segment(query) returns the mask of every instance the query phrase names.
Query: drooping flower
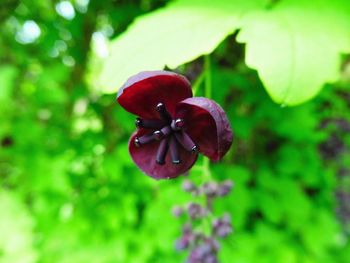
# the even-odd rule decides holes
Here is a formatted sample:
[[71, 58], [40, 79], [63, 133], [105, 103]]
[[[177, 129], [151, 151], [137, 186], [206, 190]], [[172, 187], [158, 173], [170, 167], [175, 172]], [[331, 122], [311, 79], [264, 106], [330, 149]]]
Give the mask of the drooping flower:
[[226, 115], [222, 108], [212, 100], [202, 97], [193, 97], [190, 83], [184, 76], [168, 71], [145, 71], [131, 77], [120, 89], [117, 96], [117, 101], [125, 110], [138, 116], [136, 120], [137, 131], [131, 137], [129, 143], [129, 151], [134, 162], [146, 174], [157, 179], [174, 178], [186, 172], [193, 166], [200, 152], [215, 162], [220, 160], [229, 149], [232, 143], [232, 131]]

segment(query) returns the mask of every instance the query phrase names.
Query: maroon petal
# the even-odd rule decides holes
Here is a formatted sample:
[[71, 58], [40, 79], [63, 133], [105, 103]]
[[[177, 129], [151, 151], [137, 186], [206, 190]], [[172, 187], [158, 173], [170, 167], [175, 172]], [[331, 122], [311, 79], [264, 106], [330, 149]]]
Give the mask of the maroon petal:
[[156, 179], [167, 179], [174, 178], [182, 174], [183, 174], [191, 168], [195, 162], [197, 158], [197, 154], [190, 153], [181, 147], [178, 148], [179, 154], [181, 160], [181, 164], [173, 164], [170, 153], [167, 154], [165, 160], [165, 164], [161, 165], [156, 162], [158, 148], [160, 144], [160, 141], [155, 141], [140, 147], [135, 146], [134, 142], [135, 136], [141, 136], [150, 131], [148, 131], [141, 129], [131, 136], [129, 143], [129, 151], [133, 160], [140, 169], [146, 174]]
[[127, 81], [120, 89], [117, 96], [117, 100], [121, 106], [125, 108], [127, 111], [146, 119], [160, 118], [155, 109], [157, 104], [161, 102], [165, 105], [170, 114], [174, 115], [176, 104], [181, 101], [192, 96], [192, 90], [190, 84], [186, 78], [176, 73], [165, 71], [146, 71], [130, 77]]
[[221, 106], [212, 100], [200, 97], [192, 97], [184, 100], [178, 104], [176, 111], [176, 118], [182, 118], [185, 122], [185, 126], [184, 130], [199, 147], [199, 151], [214, 161], [220, 160], [226, 153], [229, 149], [232, 143], [233, 137], [229, 122], [225, 113]]

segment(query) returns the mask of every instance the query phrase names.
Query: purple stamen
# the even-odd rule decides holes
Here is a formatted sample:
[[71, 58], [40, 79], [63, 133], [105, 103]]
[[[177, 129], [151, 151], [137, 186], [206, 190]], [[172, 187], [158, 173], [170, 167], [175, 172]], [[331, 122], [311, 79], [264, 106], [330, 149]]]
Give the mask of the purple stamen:
[[153, 134], [155, 138], [155, 139], [159, 141], [159, 140], [163, 139], [164, 135], [161, 131], [158, 130], [153, 133]]
[[164, 127], [160, 130], [155, 131], [154, 134], [156, 139], [159, 140], [164, 139], [162, 138], [166, 137], [171, 134], [172, 130], [171, 130], [170, 126], [166, 126]]
[[163, 121], [170, 122], [172, 118], [171, 117], [171, 116], [167, 110], [164, 104], [162, 103], [158, 103], [156, 107], [156, 109], [159, 113], [160, 116]]
[[170, 126], [166, 126], [164, 127], [160, 130], [164, 136], [167, 136], [171, 134], [172, 130]]
[[177, 140], [187, 151], [191, 151], [195, 153], [198, 152], [198, 148], [187, 133], [182, 131], [180, 132], [175, 133], [175, 136]]
[[140, 137], [136, 137], [134, 141], [134, 144], [138, 147], [142, 146], [143, 145], [153, 141], [154, 139], [155, 141], [155, 137], [153, 133], [152, 134], [148, 134]]
[[155, 129], [159, 129], [163, 127], [166, 123], [164, 121], [160, 120], [146, 120], [139, 118], [137, 118], [135, 122], [135, 124], [138, 128]]
[[167, 138], [161, 141], [157, 151], [156, 162], [157, 163], [160, 165], [164, 165], [165, 164], [165, 160], [166, 156], [169, 146], [169, 139]]
[[160, 120], [155, 119], [147, 120], [139, 118], [136, 119], [136, 126], [140, 128], [153, 129], [153, 133], [147, 134], [140, 137], [136, 137], [134, 140], [135, 145], [139, 147], [155, 140], [160, 141], [159, 144], [156, 156], [156, 162], [160, 165], [166, 164], [165, 163], [166, 156], [170, 148], [170, 153], [171, 159], [173, 164], [180, 164], [181, 162], [179, 151], [179, 144], [187, 151], [196, 153], [198, 152], [198, 148], [187, 133], [182, 130], [185, 124], [184, 120], [180, 118], [173, 120], [172, 119], [170, 114], [167, 110], [164, 104], [160, 102], [157, 104], [156, 109], [160, 116]]
[[171, 136], [170, 139], [170, 153], [173, 165], [174, 164], [180, 164], [181, 162], [179, 155], [178, 147], [178, 143], [174, 136]]
[[173, 120], [171, 124], [171, 128], [175, 131], [178, 131], [182, 129], [184, 125], [184, 123], [183, 119], [175, 119], [177, 120]]

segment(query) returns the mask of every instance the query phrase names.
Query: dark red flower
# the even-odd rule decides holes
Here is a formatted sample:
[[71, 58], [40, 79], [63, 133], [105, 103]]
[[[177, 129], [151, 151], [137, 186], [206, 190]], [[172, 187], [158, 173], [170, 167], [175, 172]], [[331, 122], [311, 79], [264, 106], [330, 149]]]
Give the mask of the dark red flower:
[[138, 116], [136, 120], [137, 131], [131, 137], [129, 144], [129, 151], [136, 165], [146, 174], [157, 179], [174, 178], [188, 171], [197, 160], [198, 151], [214, 161], [221, 159], [230, 148], [232, 141], [232, 132], [226, 115], [222, 108], [212, 100], [201, 97], [192, 97], [191, 85], [186, 78], [176, 73], [165, 71], [146, 71], [129, 78], [119, 91], [117, 97], [117, 101], [125, 110]]

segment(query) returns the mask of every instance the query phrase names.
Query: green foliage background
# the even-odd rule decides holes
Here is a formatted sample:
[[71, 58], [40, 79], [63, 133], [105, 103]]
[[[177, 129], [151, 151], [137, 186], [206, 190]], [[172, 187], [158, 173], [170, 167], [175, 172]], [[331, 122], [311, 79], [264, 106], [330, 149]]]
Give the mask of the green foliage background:
[[[115, 103], [116, 83], [141, 70], [167, 66], [187, 75], [198, 87], [198, 95], [202, 95], [203, 54], [210, 54], [213, 97], [226, 110], [235, 133], [233, 148], [221, 163], [211, 165], [213, 176], [219, 180], [230, 178], [235, 182], [234, 193], [216, 204], [217, 215], [227, 210], [232, 216], [236, 234], [222, 244], [221, 262], [350, 262], [349, 226], [338, 215], [344, 213], [343, 201], [336, 198], [336, 191], [349, 192], [349, 139], [350, 103], [348, 61], [345, 57], [341, 68], [341, 55], [350, 49], [348, 34], [340, 25], [347, 25], [347, 1], [316, 1], [321, 11], [316, 13], [328, 20], [308, 28], [308, 16], [308, 1], [252, 1], [244, 5], [242, 1], [190, 1], [179, 0], [159, 11], [152, 11], [165, 5], [166, 1], [135, 0], [101, 1], [71, 1], [75, 9], [75, 18], [67, 19], [58, 14], [55, 1], [23, 0], [3, 0], [0, 12], [0, 142], [0, 262], [84, 263], [89, 262], [183, 262], [185, 255], [174, 251], [173, 242], [180, 232], [181, 222], [172, 218], [170, 210], [173, 205], [186, 203], [191, 197], [180, 190], [182, 178], [168, 181], [155, 181], [142, 174], [131, 161], [127, 149], [128, 137], [134, 129], [134, 118]], [[289, 74], [288, 65], [280, 71], [280, 61], [287, 61], [296, 54], [284, 46], [282, 60], [278, 49], [285, 36], [270, 23], [290, 18], [292, 10], [298, 14], [295, 27], [299, 48], [306, 57], [302, 60], [298, 57], [292, 85], [282, 76], [282, 82], [274, 82], [276, 74]], [[332, 80], [333, 84], [326, 85], [315, 99], [294, 107], [282, 107], [271, 100], [282, 102], [277, 84], [290, 86], [293, 94], [308, 93], [285, 104], [300, 103], [315, 95], [315, 90], [307, 93], [307, 84], [319, 90], [324, 83]], [[33, 19], [42, 31], [39, 37], [25, 44], [20, 32], [24, 23]], [[98, 55], [101, 37], [115, 39], [111, 43], [112, 52], [107, 62]], [[180, 34], [167, 40], [158, 36], [162, 22], [171, 31], [178, 24]], [[201, 181], [200, 160], [189, 176], [197, 182]], [[144, 14], [125, 33], [120, 35], [136, 17]], [[236, 43], [235, 29], [240, 29], [237, 40], [248, 45]], [[152, 44], [159, 45], [150, 49], [139, 50], [139, 45], [149, 48]], [[266, 35], [253, 33], [258, 26]], [[189, 42], [191, 33], [197, 37], [193, 43]], [[101, 76], [110, 80], [101, 84]], [[188, 17], [197, 19], [195, 25]], [[250, 14], [243, 19], [241, 13]], [[217, 21], [206, 24], [211, 18]], [[309, 40], [316, 39], [312, 46]]]

